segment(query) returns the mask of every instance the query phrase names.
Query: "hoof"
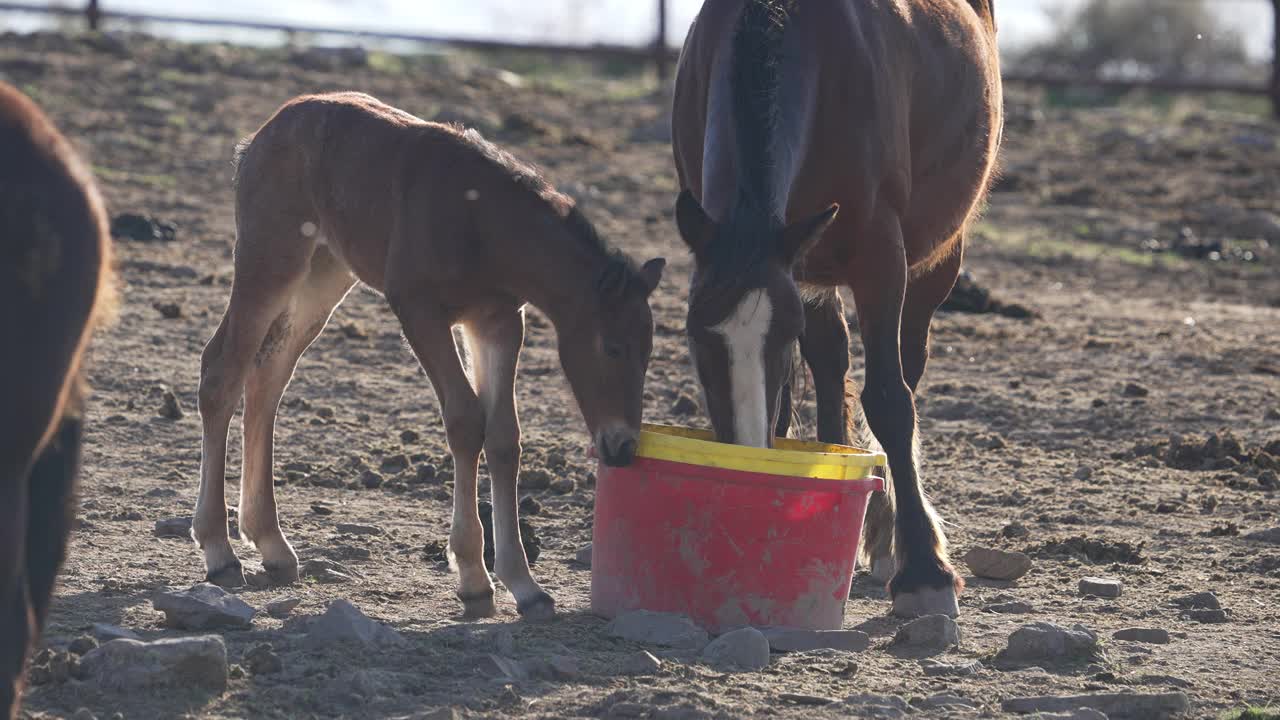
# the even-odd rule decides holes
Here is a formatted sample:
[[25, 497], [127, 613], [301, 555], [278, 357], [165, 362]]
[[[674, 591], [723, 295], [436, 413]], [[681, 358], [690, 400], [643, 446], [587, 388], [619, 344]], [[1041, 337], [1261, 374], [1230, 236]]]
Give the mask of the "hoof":
[[905, 592], [900, 592], [893, 597], [893, 614], [902, 617], [916, 617], [939, 614], [953, 618], [958, 617], [959, 611], [957, 595], [954, 587], [950, 585], [940, 588], [924, 587]]
[[540, 592], [529, 599], [517, 603], [517, 609], [524, 620], [537, 622], [552, 620], [556, 615], [554, 599], [545, 592]]
[[458, 593], [458, 598], [464, 604], [464, 619], [477, 619], [493, 617], [497, 611], [493, 589], [488, 591], [468, 594]]
[[224, 588], [232, 588], [241, 587], [247, 584], [241, 563], [237, 561], [218, 569], [209, 571], [206, 576], [206, 582], [212, 583]]
[[279, 565], [270, 565], [264, 564], [264, 569], [268, 576], [272, 586], [284, 586], [296, 583], [299, 579], [299, 566], [296, 561], [292, 563]]

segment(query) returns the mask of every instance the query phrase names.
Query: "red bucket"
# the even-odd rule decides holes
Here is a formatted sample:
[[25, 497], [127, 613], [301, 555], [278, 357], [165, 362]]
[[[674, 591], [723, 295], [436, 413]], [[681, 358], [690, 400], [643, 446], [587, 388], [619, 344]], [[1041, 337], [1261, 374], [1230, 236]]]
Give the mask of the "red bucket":
[[646, 425], [635, 462], [626, 468], [599, 467], [593, 534], [591, 599], [593, 612], [606, 617], [637, 609], [681, 613], [715, 633], [748, 625], [834, 630], [842, 627], [869, 493], [884, 488], [884, 480], [870, 475], [873, 468], [885, 465], [884, 455], [846, 447], [779, 439], [777, 449], [760, 449], [714, 443], [705, 431]]

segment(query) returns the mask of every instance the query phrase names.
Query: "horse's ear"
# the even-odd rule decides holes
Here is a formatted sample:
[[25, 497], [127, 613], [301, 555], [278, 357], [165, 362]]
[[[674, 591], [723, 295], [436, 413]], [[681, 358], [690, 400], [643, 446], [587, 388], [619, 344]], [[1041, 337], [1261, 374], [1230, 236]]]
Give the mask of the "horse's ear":
[[824, 211], [808, 219], [796, 222], [786, 228], [783, 232], [780, 253], [785, 264], [792, 265], [802, 259], [817, 242], [835, 219], [840, 209], [838, 204], [833, 204]]
[[646, 288], [646, 295], [650, 294], [655, 290], [661, 279], [666, 263], [665, 258], [655, 258], [646, 262], [641, 269], [641, 275]]
[[696, 257], [702, 257], [714, 236], [715, 224], [689, 190], [686, 189], [680, 193], [676, 206], [676, 216], [677, 224], [681, 237]]

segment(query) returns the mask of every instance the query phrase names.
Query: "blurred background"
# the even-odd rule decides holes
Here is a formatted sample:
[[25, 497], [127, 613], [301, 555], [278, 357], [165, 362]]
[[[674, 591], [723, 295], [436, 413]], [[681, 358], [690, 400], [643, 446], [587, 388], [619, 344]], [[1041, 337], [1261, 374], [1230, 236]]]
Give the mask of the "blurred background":
[[[701, 0], [473, 0], [469, 2], [402, 0], [281, 0], [266, 6], [255, 0], [98, 0], [97, 13], [108, 28], [136, 30], [180, 39], [272, 45], [284, 42], [326, 46], [358, 44], [421, 52], [422, 40], [559, 46], [607, 46], [616, 51], [653, 51], [660, 36], [666, 49], [678, 48]], [[1060, 84], [1097, 80], [1104, 84], [1152, 83], [1158, 87], [1198, 89], [1223, 88], [1265, 95], [1274, 55], [1275, 0], [1001, 0], [996, 6], [1007, 72], [1012, 78]], [[86, 22], [86, 0], [59, 2], [0, 3], [0, 29], [24, 32]], [[348, 33], [368, 32], [358, 42]]]

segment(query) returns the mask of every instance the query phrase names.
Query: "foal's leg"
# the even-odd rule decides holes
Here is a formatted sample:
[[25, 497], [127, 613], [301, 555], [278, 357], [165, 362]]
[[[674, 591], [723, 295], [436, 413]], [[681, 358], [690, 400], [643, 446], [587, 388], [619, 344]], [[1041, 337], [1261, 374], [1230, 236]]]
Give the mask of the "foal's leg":
[[[201, 483], [192, 525], [192, 535], [203, 551], [208, 580], [223, 586], [244, 585], [243, 569], [231, 546], [228, 534], [224, 489], [227, 440], [230, 422], [244, 389], [246, 379], [273, 322], [287, 306], [299, 282], [305, 277], [314, 244], [299, 235], [300, 222], [286, 214], [277, 214], [270, 226], [262, 228], [255, 217], [241, 221], [237, 246], [236, 273], [228, 306], [218, 328], [203, 351], [198, 401], [202, 424]], [[263, 211], [246, 211], [258, 216]]]
[[867, 251], [851, 269], [851, 285], [855, 296], [866, 358], [866, 385], [861, 396], [869, 425], [888, 456], [896, 506], [895, 549], [899, 567], [889, 585], [895, 614], [910, 616], [939, 613], [954, 616], [958, 614], [957, 593], [962, 584], [946, 557], [946, 543], [937, 515], [924, 495], [916, 470], [917, 420], [913, 392], [904, 378], [900, 339], [908, 272], [900, 222], [895, 214], [883, 210], [876, 216], [866, 247]]
[[277, 317], [258, 352], [245, 384], [243, 463], [239, 513], [242, 533], [260, 550], [264, 567], [275, 584], [287, 584], [298, 580], [298, 559], [280, 528], [272, 478], [274, 425], [280, 400], [293, 374], [299, 358], [324, 328], [333, 311], [355, 282], [347, 266], [323, 246], [314, 252], [309, 273], [290, 302], [288, 308]]
[[403, 280], [404, 291], [396, 289], [396, 280], [388, 276], [387, 299], [402, 325], [406, 337], [433, 385], [440, 403], [450, 450], [454, 460], [454, 510], [449, 545], [450, 560], [460, 574], [458, 596], [464, 605], [464, 613], [467, 618], [488, 617], [496, 613], [493, 586], [483, 560], [484, 537], [477, 506], [477, 467], [485, 436], [484, 410], [462, 367], [446, 310], [437, 300], [421, 290], [417, 278]]
[[501, 308], [469, 322], [466, 326], [479, 397], [485, 413], [484, 452], [491, 480], [496, 574], [516, 599], [518, 611], [527, 618], [536, 620], [549, 619], [555, 614], [554, 600], [533, 579], [522, 543], [518, 521], [517, 479], [521, 454], [521, 437], [514, 392], [517, 363], [524, 336], [523, 309]]

